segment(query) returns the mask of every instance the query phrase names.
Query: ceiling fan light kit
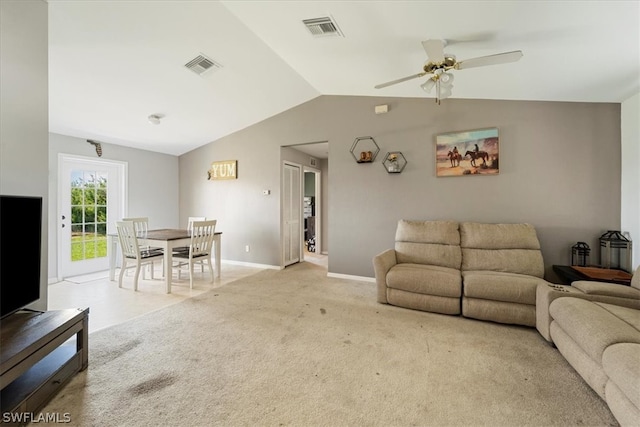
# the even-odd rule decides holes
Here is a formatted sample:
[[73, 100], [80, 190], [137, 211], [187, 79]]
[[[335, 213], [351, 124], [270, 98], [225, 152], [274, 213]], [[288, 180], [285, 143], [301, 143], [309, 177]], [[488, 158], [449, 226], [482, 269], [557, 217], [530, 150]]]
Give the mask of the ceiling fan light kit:
[[436, 103], [439, 105], [441, 100], [450, 97], [452, 93], [454, 75], [449, 70], [460, 70], [483, 66], [494, 65], [518, 61], [524, 54], [520, 51], [514, 51], [474, 58], [462, 61], [457, 61], [455, 55], [444, 53], [445, 41], [437, 39], [432, 39], [421, 42], [429, 60], [423, 65], [423, 71], [419, 73], [374, 86], [377, 90], [386, 87], [416, 78], [422, 77], [428, 74], [433, 74], [420, 87], [428, 93], [436, 86]]

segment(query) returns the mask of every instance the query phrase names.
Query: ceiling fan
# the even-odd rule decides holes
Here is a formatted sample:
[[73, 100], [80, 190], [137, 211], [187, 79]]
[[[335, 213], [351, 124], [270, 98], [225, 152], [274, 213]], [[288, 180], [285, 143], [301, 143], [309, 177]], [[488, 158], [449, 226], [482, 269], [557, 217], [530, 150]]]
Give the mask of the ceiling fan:
[[427, 55], [428, 59], [423, 67], [423, 71], [419, 73], [399, 79], [376, 85], [375, 88], [379, 89], [416, 78], [422, 77], [428, 74], [432, 74], [432, 76], [420, 86], [428, 93], [436, 86], [436, 103], [440, 104], [440, 101], [450, 96], [454, 77], [450, 70], [460, 70], [477, 67], [500, 64], [518, 61], [523, 55], [522, 51], [515, 51], [507, 52], [486, 56], [473, 58], [462, 61], [457, 61], [455, 56], [444, 52], [444, 48], [446, 44], [445, 40], [431, 39], [422, 42], [423, 47]]

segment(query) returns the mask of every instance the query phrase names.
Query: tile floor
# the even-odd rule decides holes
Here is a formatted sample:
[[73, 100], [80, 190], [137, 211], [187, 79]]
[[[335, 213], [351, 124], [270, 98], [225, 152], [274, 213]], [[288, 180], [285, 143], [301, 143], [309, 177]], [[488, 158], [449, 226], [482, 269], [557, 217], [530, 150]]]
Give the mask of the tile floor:
[[[139, 281], [138, 292], [133, 291], [132, 272], [123, 278], [123, 288], [119, 288], [116, 275], [116, 281], [112, 282], [108, 279], [108, 271], [100, 272], [89, 275], [70, 278], [64, 281], [48, 285], [48, 309], [53, 310], [69, 308], [89, 308], [89, 333], [93, 332], [171, 305], [242, 278], [261, 272], [261, 268], [243, 266], [222, 262], [221, 277], [215, 279], [212, 285], [207, 279], [195, 279], [193, 289], [189, 288], [188, 273], [182, 275], [181, 281], [174, 280], [171, 294], [164, 293], [164, 284], [160, 276], [160, 266], [156, 270], [155, 279], [142, 279], [142, 273]], [[305, 261], [327, 266], [327, 256], [308, 253], [304, 254]]]

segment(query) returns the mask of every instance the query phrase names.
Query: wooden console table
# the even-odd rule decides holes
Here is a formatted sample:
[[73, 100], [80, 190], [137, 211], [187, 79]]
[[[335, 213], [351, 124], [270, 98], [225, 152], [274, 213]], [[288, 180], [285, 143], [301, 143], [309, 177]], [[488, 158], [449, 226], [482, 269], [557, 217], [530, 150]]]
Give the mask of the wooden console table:
[[[1, 413], [36, 413], [77, 373], [88, 367], [88, 318], [89, 308], [86, 309], [71, 309], [42, 312], [19, 312], [11, 315], [2, 320], [0, 327], [0, 404]], [[68, 341], [75, 336], [75, 344]]]
[[557, 265], [553, 265], [553, 270], [565, 284], [571, 284], [571, 282], [580, 280], [595, 281], [601, 281], [624, 285], [630, 285], [632, 275], [622, 270], [606, 269], [598, 267], [588, 267]]

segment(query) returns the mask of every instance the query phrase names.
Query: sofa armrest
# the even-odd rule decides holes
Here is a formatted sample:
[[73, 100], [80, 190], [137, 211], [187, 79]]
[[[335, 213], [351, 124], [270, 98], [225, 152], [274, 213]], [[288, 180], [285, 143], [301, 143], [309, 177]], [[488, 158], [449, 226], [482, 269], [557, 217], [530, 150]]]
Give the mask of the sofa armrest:
[[576, 288], [550, 283], [538, 285], [536, 291], [536, 327], [538, 331], [547, 341], [552, 342], [550, 331], [550, 327], [552, 320], [549, 310], [550, 304], [556, 299], [562, 297], [574, 297], [589, 300], [588, 296]]
[[632, 287], [628, 286], [605, 282], [593, 281], [574, 281], [571, 285], [572, 287], [580, 290], [584, 293], [588, 295], [610, 297], [624, 298], [640, 300], [640, 290]]
[[374, 270], [377, 287], [377, 301], [381, 303], [387, 303], [386, 284], [386, 278], [387, 274], [392, 267], [397, 264], [396, 253], [395, 249], [389, 249], [377, 255], [373, 259]]

